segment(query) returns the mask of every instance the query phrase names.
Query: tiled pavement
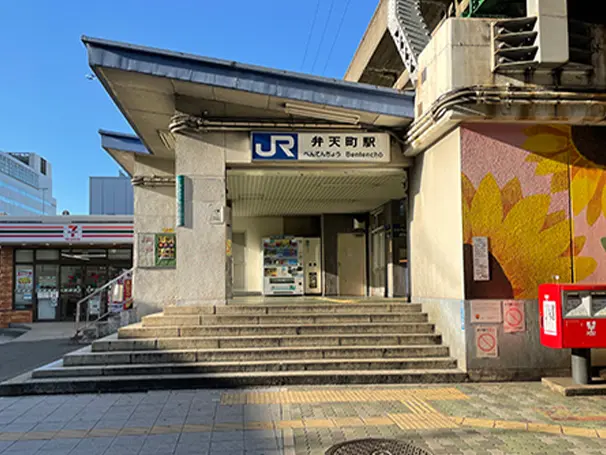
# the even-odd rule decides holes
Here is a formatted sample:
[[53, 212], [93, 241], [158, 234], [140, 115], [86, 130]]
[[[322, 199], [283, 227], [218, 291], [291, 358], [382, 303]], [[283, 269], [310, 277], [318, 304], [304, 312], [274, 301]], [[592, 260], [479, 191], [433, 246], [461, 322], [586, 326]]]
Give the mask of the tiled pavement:
[[409, 440], [436, 454], [606, 454], [606, 398], [565, 398], [551, 392], [539, 383], [510, 383], [421, 386], [300, 388], [296, 387], [276, 389], [171, 391], [134, 394], [82, 395], [0, 398], [0, 454], [47, 455], [143, 455], [256, 454], [261, 455], [322, 454], [331, 446], [342, 441], [372, 437]]

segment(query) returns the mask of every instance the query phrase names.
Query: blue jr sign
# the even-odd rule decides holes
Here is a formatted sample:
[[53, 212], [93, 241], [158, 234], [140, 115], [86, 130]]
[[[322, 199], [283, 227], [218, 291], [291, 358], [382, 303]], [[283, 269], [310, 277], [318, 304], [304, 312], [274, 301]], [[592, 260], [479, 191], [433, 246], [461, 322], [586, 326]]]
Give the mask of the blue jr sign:
[[298, 150], [298, 134], [278, 133], [252, 133], [253, 161], [270, 160], [297, 160], [299, 155]]

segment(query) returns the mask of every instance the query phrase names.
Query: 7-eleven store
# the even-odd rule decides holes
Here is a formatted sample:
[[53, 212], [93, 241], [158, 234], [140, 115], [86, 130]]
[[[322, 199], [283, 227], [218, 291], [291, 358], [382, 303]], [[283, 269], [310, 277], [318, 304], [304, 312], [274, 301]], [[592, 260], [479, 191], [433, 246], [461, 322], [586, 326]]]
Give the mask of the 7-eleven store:
[[132, 267], [133, 221], [131, 216], [68, 216], [50, 217], [0, 217], [0, 327], [5, 327], [10, 323], [46, 321], [74, 320], [77, 301]]

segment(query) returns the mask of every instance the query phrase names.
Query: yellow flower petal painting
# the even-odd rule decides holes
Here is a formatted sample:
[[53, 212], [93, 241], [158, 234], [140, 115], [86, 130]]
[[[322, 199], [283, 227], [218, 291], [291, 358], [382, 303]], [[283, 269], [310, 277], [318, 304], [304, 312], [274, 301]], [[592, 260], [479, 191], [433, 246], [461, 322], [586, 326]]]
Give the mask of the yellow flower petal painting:
[[532, 153], [526, 158], [526, 162], [536, 163], [535, 174], [539, 176], [551, 175], [551, 189], [552, 193], [570, 190], [573, 212], [576, 216], [586, 210], [585, 218], [589, 226], [593, 226], [601, 216], [606, 216], [606, 131], [605, 127], [557, 125], [537, 125], [526, 129], [525, 133], [527, 138], [523, 145], [524, 149]]
[[578, 281], [585, 279], [595, 271], [597, 264], [594, 258], [579, 256], [585, 244], [585, 238], [572, 239], [569, 220], [564, 211], [550, 212], [550, 195], [540, 194], [523, 197], [518, 179], [514, 178], [500, 189], [493, 174], [486, 175], [475, 190], [467, 175], [462, 174], [463, 191], [464, 243], [470, 245], [473, 237], [488, 237], [491, 254], [501, 268], [513, 292], [513, 299], [530, 299], [537, 298], [538, 284], [552, 281], [554, 276], [558, 275], [562, 281], [572, 281], [574, 272], [574, 279]]

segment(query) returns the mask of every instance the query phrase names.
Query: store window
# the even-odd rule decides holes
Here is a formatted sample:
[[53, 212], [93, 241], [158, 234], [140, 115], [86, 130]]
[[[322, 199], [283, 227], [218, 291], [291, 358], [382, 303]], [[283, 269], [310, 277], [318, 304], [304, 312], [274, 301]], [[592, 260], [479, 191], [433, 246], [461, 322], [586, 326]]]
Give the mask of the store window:
[[17, 249], [15, 252], [15, 261], [18, 263], [33, 262], [34, 256], [34, 251], [30, 249]]
[[59, 251], [57, 250], [40, 249], [35, 251], [36, 260], [48, 261], [57, 260], [59, 259]]
[[132, 250], [129, 248], [124, 248], [120, 249], [109, 249], [108, 252], [108, 258], [111, 260], [129, 261], [131, 260], [131, 256]]
[[15, 266], [15, 289], [14, 308], [17, 310], [30, 309], [33, 303], [33, 293], [34, 289], [33, 282], [33, 265], [29, 264], [20, 264]]

